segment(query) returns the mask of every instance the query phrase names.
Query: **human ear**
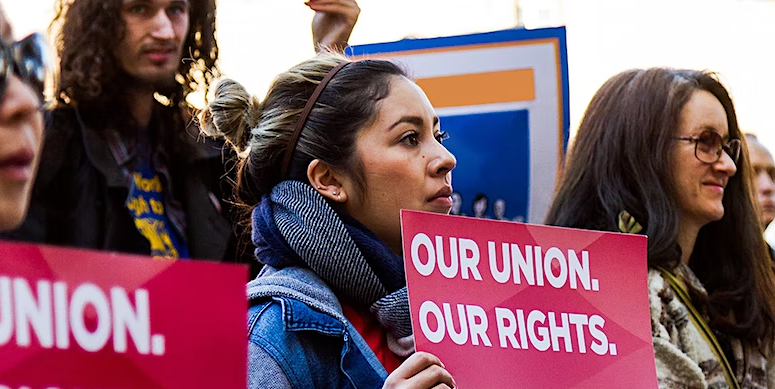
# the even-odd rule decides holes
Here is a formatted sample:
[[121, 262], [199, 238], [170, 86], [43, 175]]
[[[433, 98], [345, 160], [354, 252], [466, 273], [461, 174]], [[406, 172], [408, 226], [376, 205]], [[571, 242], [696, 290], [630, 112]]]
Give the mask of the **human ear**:
[[343, 180], [340, 174], [336, 171], [328, 164], [315, 158], [308, 166], [307, 172], [307, 176], [310, 183], [316, 191], [326, 198], [337, 203], [343, 203], [347, 201], [347, 193], [342, 184]]

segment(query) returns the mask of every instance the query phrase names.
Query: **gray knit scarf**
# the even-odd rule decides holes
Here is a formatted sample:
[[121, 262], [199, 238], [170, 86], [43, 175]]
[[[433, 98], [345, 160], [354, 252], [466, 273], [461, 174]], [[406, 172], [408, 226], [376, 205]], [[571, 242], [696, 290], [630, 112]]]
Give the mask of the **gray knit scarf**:
[[[339, 298], [357, 306], [368, 307], [388, 334], [388, 345], [393, 352], [403, 357], [413, 353], [413, 341], [407, 291], [404, 280], [400, 280], [403, 286], [391, 293], [375, 271], [378, 266], [369, 265], [378, 261], [396, 260], [388, 256], [395, 256], [384, 244], [357, 222], [358, 227], [354, 230], [352, 224], [346, 224], [325, 199], [309, 185], [293, 180], [287, 180], [275, 186], [268, 199], [254, 211], [254, 231], [260, 215], [256, 213], [263, 204], [270, 205], [270, 210], [265, 209], [265, 215], [271, 211], [271, 217], [279, 233], [302, 262], [324, 280]], [[369, 247], [368, 258], [360, 247]]]

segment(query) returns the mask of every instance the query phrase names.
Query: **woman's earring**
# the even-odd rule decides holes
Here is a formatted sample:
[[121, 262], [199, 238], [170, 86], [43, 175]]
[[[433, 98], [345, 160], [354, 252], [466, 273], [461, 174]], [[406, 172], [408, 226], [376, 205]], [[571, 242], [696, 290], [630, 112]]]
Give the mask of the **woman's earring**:
[[340, 202], [341, 202], [341, 194], [337, 194], [337, 201]]

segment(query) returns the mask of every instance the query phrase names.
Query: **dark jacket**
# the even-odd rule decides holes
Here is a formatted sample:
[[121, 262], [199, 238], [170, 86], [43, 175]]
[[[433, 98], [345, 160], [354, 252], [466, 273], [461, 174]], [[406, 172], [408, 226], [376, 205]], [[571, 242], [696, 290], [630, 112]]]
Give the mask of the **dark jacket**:
[[[28, 217], [21, 227], [3, 238], [75, 247], [149, 255], [151, 245], [138, 231], [125, 205], [135, 164], [134, 145], [130, 137], [121, 136], [118, 128], [102, 115], [89, 115], [67, 106], [52, 111], [48, 116], [45, 142]], [[171, 223], [185, 239], [191, 258], [217, 260], [235, 257], [235, 240], [231, 224], [225, 215], [224, 193], [222, 179], [224, 172], [222, 144], [210, 141], [203, 142], [183, 128], [184, 123], [176, 109], [159, 105], [155, 110], [147, 132], [154, 135], [153, 163], [165, 187], [165, 207]]]

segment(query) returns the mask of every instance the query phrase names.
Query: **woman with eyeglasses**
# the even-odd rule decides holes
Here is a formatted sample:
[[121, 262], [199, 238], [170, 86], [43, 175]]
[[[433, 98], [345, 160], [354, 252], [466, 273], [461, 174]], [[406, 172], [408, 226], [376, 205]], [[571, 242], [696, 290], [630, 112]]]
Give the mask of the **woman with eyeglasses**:
[[8, 231], [18, 226], [24, 220], [29, 202], [38, 163], [44, 128], [43, 115], [41, 110], [46, 72], [44, 68], [42, 39], [39, 35], [33, 35], [18, 42], [14, 42], [9, 22], [0, 5], [0, 232]]
[[[585, 114], [568, 157], [562, 179], [546, 221], [549, 225], [644, 234], [648, 236], [648, 290], [659, 388], [775, 388], [772, 352], [775, 335], [775, 284], [771, 265], [752, 201], [751, 170], [748, 157], [740, 152], [742, 135], [738, 127], [735, 111], [727, 91], [713, 74], [698, 71], [655, 68], [622, 72], [608, 80], [594, 96]], [[622, 253], [622, 260], [627, 260], [628, 253]]]

